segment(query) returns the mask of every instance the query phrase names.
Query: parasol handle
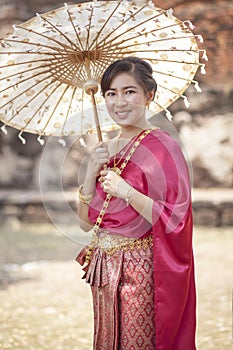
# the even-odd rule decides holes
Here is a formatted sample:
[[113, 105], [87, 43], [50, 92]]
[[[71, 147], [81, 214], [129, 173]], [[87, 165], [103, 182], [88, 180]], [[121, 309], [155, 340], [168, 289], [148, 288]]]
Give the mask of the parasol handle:
[[101, 130], [100, 126], [98, 113], [96, 103], [95, 96], [95, 92], [94, 90], [90, 90], [90, 94], [92, 102], [94, 113], [95, 122], [97, 131], [98, 138], [99, 142], [103, 141]]
[[93, 104], [94, 115], [97, 132], [99, 142], [103, 141], [102, 134], [100, 127], [99, 117], [98, 114], [96, 102], [95, 97], [96, 92], [97, 94], [98, 88], [98, 83], [95, 81], [90, 80], [84, 85], [84, 89], [87, 94], [91, 96], [92, 106]]

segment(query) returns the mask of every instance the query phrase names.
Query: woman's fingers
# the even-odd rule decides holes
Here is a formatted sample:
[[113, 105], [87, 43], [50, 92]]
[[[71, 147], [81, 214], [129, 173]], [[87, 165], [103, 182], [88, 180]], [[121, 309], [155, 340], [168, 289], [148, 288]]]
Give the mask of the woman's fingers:
[[107, 145], [104, 143], [99, 143], [92, 149], [91, 154], [92, 160], [94, 164], [98, 164], [98, 166], [102, 166], [103, 164], [108, 162], [109, 160], [109, 153]]
[[105, 192], [106, 192], [114, 196], [118, 197], [118, 195], [117, 190], [120, 182], [122, 182], [122, 178], [114, 172], [112, 171], [103, 170], [100, 172], [101, 176], [99, 180], [101, 182], [101, 186]]
[[108, 148], [106, 144], [102, 142], [97, 144], [96, 145], [94, 148], [94, 152], [98, 157], [98, 155], [101, 156], [104, 154], [108, 154]]
[[104, 166], [103, 165], [108, 163], [109, 159], [109, 153], [107, 145], [103, 142], [100, 142], [93, 147], [90, 152], [90, 158], [88, 164], [88, 168], [87, 172], [94, 175], [95, 178], [99, 176], [100, 169]]
[[100, 172], [100, 175], [102, 179], [100, 180], [103, 181], [105, 176], [109, 173], [109, 168], [108, 170], [107, 164], [104, 164], [103, 168]]

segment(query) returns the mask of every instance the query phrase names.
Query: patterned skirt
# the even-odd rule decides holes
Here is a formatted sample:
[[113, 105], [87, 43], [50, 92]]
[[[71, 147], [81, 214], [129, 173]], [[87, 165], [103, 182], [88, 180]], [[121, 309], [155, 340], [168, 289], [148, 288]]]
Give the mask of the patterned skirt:
[[91, 259], [86, 275], [87, 282], [91, 284], [93, 298], [94, 318], [94, 350], [155, 350], [154, 290], [153, 269], [153, 251], [151, 236], [143, 239], [136, 239], [120, 238], [120, 243], [116, 235], [111, 243], [115, 244], [109, 249], [109, 240], [106, 248], [103, 243], [109, 238], [109, 234], [105, 232], [101, 232], [99, 244], [93, 253]]

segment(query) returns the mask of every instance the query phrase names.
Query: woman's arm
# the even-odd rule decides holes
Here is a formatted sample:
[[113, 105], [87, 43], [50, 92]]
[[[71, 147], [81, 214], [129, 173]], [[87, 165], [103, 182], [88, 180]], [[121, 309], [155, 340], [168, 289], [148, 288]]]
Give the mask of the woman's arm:
[[113, 196], [124, 199], [128, 205], [130, 204], [135, 210], [147, 220], [152, 224], [152, 209], [154, 201], [149, 197], [140, 192], [134, 188], [129, 184], [121, 177], [114, 172], [106, 170], [103, 170], [100, 172], [101, 176], [102, 186], [105, 192], [110, 194]]
[[[149, 197], [145, 195], [133, 188], [132, 188], [131, 192], [130, 205], [139, 213], [149, 222], [152, 224], [152, 211], [154, 200]], [[128, 183], [127, 185], [131, 187]]]
[[88, 215], [89, 205], [88, 201], [82, 200], [81, 197], [82, 196], [83, 198], [94, 195], [95, 189], [95, 181], [96, 177], [91, 173], [87, 171], [88, 176], [85, 177], [84, 183], [79, 190], [80, 192], [78, 206], [78, 215], [80, 219], [80, 227], [86, 232], [90, 231], [92, 228], [93, 224], [89, 219]]
[[108, 162], [109, 158], [109, 154], [107, 146], [105, 143], [101, 142], [96, 145], [90, 152], [90, 160], [87, 167], [86, 174], [82, 187], [80, 191], [81, 193], [80, 198], [78, 204], [78, 215], [80, 219], [80, 228], [87, 232], [91, 230], [94, 224], [89, 220], [88, 213], [89, 209], [89, 205], [88, 201], [82, 200], [86, 197], [91, 197], [91, 195], [94, 195], [96, 186], [96, 178], [99, 174], [101, 167]]

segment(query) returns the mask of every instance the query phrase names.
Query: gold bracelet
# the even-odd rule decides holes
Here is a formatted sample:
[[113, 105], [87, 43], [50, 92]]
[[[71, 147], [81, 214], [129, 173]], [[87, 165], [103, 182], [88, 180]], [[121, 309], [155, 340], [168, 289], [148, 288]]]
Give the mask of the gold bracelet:
[[91, 202], [94, 196], [94, 194], [90, 194], [86, 195], [82, 194], [83, 185], [81, 185], [78, 189], [78, 195], [79, 201], [85, 204], [90, 205]]

